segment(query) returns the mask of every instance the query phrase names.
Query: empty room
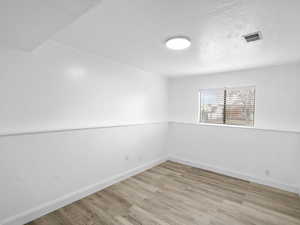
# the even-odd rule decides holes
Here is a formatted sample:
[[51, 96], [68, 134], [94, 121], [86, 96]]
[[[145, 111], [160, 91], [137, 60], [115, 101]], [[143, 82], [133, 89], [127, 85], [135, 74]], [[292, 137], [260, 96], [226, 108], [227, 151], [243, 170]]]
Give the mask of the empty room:
[[294, 0], [117, 0], [0, 0], [0, 225], [300, 225], [300, 28], [300, 0]]

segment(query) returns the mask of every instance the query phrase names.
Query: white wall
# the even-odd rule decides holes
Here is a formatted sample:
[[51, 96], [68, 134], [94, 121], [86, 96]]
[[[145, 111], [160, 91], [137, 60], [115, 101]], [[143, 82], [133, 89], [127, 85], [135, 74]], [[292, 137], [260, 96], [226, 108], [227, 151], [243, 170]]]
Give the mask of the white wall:
[[[300, 166], [299, 162], [300, 156], [300, 133], [293, 133], [261, 130], [259, 129], [248, 129], [229, 127], [201, 126], [194, 124], [172, 123], [169, 126], [169, 149], [171, 158], [177, 161], [186, 163], [206, 169], [211, 170], [232, 176], [260, 183], [269, 185], [297, 193], [300, 189], [300, 183], [299, 176]], [[270, 175], [265, 174], [267, 169], [270, 173]]]
[[166, 81], [157, 75], [145, 72], [122, 64], [116, 63], [91, 55], [83, 53], [55, 42], [49, 41], [31, 53], [0, 51], [0, 134], [9, 133], [45, 130], [73, 128], [92, 126], [97, 126], [166, 121], [166, 106], [167, 102]]
[[183, 78], [169, 79], [169, 120], [173, 121], [194, 123], [198, 123], [198, 110], [199, 106], [198, 97], [198, 93], [200, 89], [209, 88], [213, 88], [243, 86], [256, 86], [256, 100], [255, 123], [255, 127], [259, 128], [294, 131], [300, 131], [300, 105], [299, 101], [300, 91], [299, 85], [300, 81], [300, 64], [296, 65], [290, 65], [274, 67], [249, 70], [211, 75], [207, 75]]
[[100, 189], [118, 179], [132, 174], [157, 163], [166, 157], [165, 150], [165, 143], [168, 124], [158, 123], [140, 125], [64, 132], [7, 137], [0, 138], [0, 178], [0, 200], [0, 224], [22, 224], [45, 213]]
[[[300, 190], [299, 167], [300, 149], [300, 104], [299, 100], [300, 92], [299, 86], [300, 80], [300, 65], [287, 65], [275, 67], [219, 74], [171, 79], [169, 81], [169, 119], [174, 122], [169, 127], [169, 153], [173, 158], [191, 163], [198, 166], [215, 170], [221, 172], [293, 191]], [[253, 129], [203, 125], [197, 124], [198, 118], [198, 91], [203, 88], [213, 88], [237, 86], [249, 86], [256, 85], [256, 102], [255, 127], [261, 129]], [[265, 175], [266, 170], [270, 170], [270, 176]]]
[[[162, 77], [88, 54], [83, 53], [55, 42], [49, 41], [33, 52], [26, 53], [6, 51], [0, 51], [0, 161], [0, 224], [20, 224], [99, 189], [113, 182], [153, 165], [166, 157], [165, 146], [167, 127], [167, 81]], [[64, 129], [83, 128], [87, 127], [99, 127], [94, 129], [70, 130]], [[59, 132], [37, 133], [41, 131], [62, 130], [66, 131]], [[38, 132], [25, 135], [26, 132]], [[100, 126], [109, 126], [104, 128]], [[20, 135], [11, 135], [16, 133]]]
[[[226, 173], [244, 176], [273, 185], [292, 190], [300, 186], [299, 175], [300, 167], [297, 163], [300, 146], [298, 133], [235, 128], [202, 126], [190, 124], [171, 123], [168, 130], [167, 121], [167, 104], [169, 87], [169, 116], [172, 121], [196, 123], [198, 111], [198, 90], [202, 88], [253, 85], [257, 85], [257, 99], [256, 126], [261, 128], [299, 131], [299, 105], [298, 101], [299, 65], [294, 65], [215, 75], [173, 79], [169, 80], [169, 86], [164, 78], [88, 54], [83, 53], [55, 42], [50, 41], [31, 53], [0, 51], [0, 187], [0, 224], [20, 224], [81, 197], [125, 177], [157, 163], [166, 157], [166, 136], [168, 132], [168, 150], [171, 156]], [[34, 133], [27, 135], [21, 133], [57, 130], [66, 130], [58, 132]], [[93, 129], [68, 130], [67, 129], [97, 127]], [[270, 169], [270, 176], [265, 176], [265, 169]], [[20, 135], [6, 135], [16, 133]]]

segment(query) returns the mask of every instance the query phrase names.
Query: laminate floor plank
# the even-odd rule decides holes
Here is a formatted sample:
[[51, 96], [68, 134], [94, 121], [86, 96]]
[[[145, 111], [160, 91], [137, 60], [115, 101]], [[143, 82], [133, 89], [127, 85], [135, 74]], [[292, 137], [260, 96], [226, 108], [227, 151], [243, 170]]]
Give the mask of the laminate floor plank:
[[297, 194], [235, 178], [169, 161], [162, 164], [82, 199], [31, 222], [27, 225], [300, 225], [300, 199]]

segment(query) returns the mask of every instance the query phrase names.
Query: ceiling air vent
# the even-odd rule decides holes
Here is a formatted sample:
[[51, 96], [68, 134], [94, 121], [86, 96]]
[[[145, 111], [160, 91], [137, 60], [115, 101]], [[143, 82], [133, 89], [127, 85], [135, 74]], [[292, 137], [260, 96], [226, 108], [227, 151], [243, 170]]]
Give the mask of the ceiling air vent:
[[254, 33], [248, 34], [243, 36], [247, 42], [252, 42], [257, 41], [262, 39], [262, 37], [261, 32], [256, 32]]

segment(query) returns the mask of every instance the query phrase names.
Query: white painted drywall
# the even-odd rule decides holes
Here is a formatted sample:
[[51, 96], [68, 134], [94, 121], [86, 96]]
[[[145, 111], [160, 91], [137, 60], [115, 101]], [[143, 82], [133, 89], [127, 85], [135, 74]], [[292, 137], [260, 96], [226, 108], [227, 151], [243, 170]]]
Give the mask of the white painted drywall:
[[[230, 127], [203, 126], [194, 124], [170, 123], [169, 128], [169, 153], [172, 158], [206, 169], [215, 171], [232, 176], [265, 184], [291, 191], [297, 192], [300, 185], [299, 178], [300, 138], [300, 134], [284, 132], [270, 131], [255, 129], [247, 129]], [[269, 170], [270, 176], [266, 175], [266, 170]]]
[[[300, 125], [300, 104], [299, 100], [300, 92], [300, 64], [267, 68], [211, 75], [169, 79], [169, 121], [176, 121], [169, 126], [169, 133], [168, 150], [171, 157], [221, 172], [244, 178], [294, 191], [300, 190], [299, 170], [300, 144]], [[237, 86], [249, 86], [256, 85], [256, 102], [255, 127], [260, 129], [251, 129], [231, 127], [198, 125], [198, 90], [205, 88], [213, 88]], [[265, 171], [270, 170], [270, 176], [266, 176]]]
[[[300, 187], [297, 159], [299, 158], [299, 134], [293, 133], [234, 128], [201, 126], [190, 124], [170, 124], [169, 131], [166, 123], [167, 90], [169, 86], [169, 113], [171, 121], [197, 123], [198, 92], [200, 88], [253, 85], [257, 85], [257, 100], [256, 127], [270, 129], [299, 130], [299, 106], [298, 101], [299, 65], [294, 65], [223, 74], [189, 78], [171, 79], [168, 86], [164, 78], [121, 64], [112, 62], [92, 55], [83, 53], [55, 42], [50, 41], [31, 53], [1, 51], [0, 56], [0, 124], [0, 133], [4, 134], [78, 128], [122, 125], [117, 127], [91, 129], [50, 133], [0, 137], [0, 223], [16, 224], [39, 215], [100, 188], [118, 179], [153, 164], [166, 157], [166, 136], [168, 132], [168, 151], [172, 157], [187, 161], [233, 175], [252, 178], [258, 181], [276, 185], [291, 190]], [[265, 169], [270, 169], [270, 176], [265, 176]]]
[[97, 190], [114, 181], [114, 177], [132, 175], [131, 171], [165, 158], [165, 143], [168, 125], [163, 123], [140, 125], [64, 132], [58, 133], [39, 134], [20, 136], [4, 137], [0, 138], [0, 200], [0, 224], [21, 224], [46, 212], [62, 206], [72, 200], [78, 200], [84, 195]]
[[[165, 157], [165, 137], [167, 130], [167, 80], [154, 74], [148, 73], [120, 63], [115, 63], [93, 55], [84, 53], [57, 43], [53, 41], [49, 41], [30, 53], [7, 51], [0, 51], [0, 191], [0, 224], [19, 224], [35, 217], [46, 211], [78, 198], [85, 194], [99, 189], [119, 177], [123, 177]], [[115, 127], [68, 131], [51, 133], [9, 136], [2, 136], [8, 134], [101, 126], [115, 126]]]
[[167, 99], [167, 84], [165, 79], [157, 75], [145, 72], [123, 64], [117, 63], [92, 55], [83, 53], [55, 42], [50, 41], [30, 53], [7, 51], [0, 51], [0, 134], [33, 131], [60, 129], [68, 129], [82, 127], [99, 126], [166, 121], [167, 117], [166, 109]]
[[255, 127], [259, 128], [281, 130], [296, 131], [300, 131], [300, 101], [299, 103], [300, 90], [299, 86], [300, 82], [300, 64], [289, 65], [281, 66], [227, 73], [222, 73], [214, 75], [195, 76], [184, 78], [169, 79], [169, 120], [172, 121], [194, 123], [198, 123], [198, 111], [199, 107], [198, 96], [199, 89], [242, 86], [256, 86], [256, 100], [255, 123]]
[[2, 0], [0, 3], [0, 28], [1, 32], [0, 41], [0, 47], [10, 48], [20, 50], [31, 51], [45, 41], [49, 39], [52, 35], [73, 23], [89, 10], [93, 8], [101, 2], [101, 0], [74, 0], [44, 1], [28, 0], [24, 1], [16, 0]]

